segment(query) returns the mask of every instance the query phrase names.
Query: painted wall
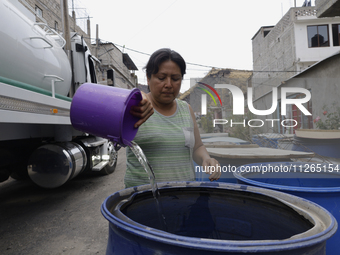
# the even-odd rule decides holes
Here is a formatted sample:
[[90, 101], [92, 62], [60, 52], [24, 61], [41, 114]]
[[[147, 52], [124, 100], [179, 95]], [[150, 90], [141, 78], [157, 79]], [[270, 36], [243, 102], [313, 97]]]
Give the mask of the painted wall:
[[[332, 24], [340, 24], [340, 17], [330, 18], [317, 18], [314, 16], [312, 17], [298, 17], [294, 25], [295, 42], [295, 46], [296, 56], [298, 60], [297, 63], [301, 66], [299, 66], [302, 70], [307, 68], [311, 64], [321, 60], [340, 51], [340, 46], [333, 46]], [[308, 48], [307, 25], [328, 25], [329, 36], [330, 46], [328, 47], [322, 47]]]

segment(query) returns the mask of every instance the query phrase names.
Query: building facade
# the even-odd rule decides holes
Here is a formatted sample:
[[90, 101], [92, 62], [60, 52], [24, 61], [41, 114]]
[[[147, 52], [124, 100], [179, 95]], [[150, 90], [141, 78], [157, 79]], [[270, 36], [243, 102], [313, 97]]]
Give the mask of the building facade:
[[315, 2], [317, 10], [317, 17], [331, 17], [340, 16], [340, 0], [316, 0]]
[[[247, 70], [227, 69], [229, 68], [223, 69], [212, 68], [209, 73], [198, 81], [195, 77], [192, 82], [194, 85], [188, 90], [179, 96], [179, 99], [183, 100], [189, 103], [192, 108], [197, 119], [203, 119], [202, 116], [210, 121], [212, 126], [212, 119], [228, 119], [228, 121], [233, 118], [233, 97], [229, 90], [224, 88], [216, 88], [215, 84], [229, 84], [238, 87], [245, 95], [252, 72]], [[228, 125], [217, 124], [213, 132], [229, 132]], [[206, 96], [206, 114], [201, 113], [204, 109], [203, 100], [202, 96]], [[198, 120], [199, 125], [202, 121]], [[215, 91], [210, 88], [211, 86]]]
[[312, 6], [308, 7], [299, 7], [290, 9], [275, 26], [267, 27], [261, 27], [252, 39], [253, 57], [253, 68], [254, 72], [252, 80], [253, 92], [253, 101], [255, 101], [264, 94], [270, 91], [274, 87], [280, 85], [282, 81], [286, 80], [304, 70], [319, 61], [335, 53], [340, 50], [339, 31], [340, 21], [340, 17], [328, 18], [317, 18], [316, 14], [317, 12], [315, 7]]
[[[98, 73], [98, 83], [129, 89], [137, 87], [138, 81], [137, 77], [135, 74], [135, 70], [138, 70], [128, 54], [122, 52], [112, 43], [99, 43], [97, 50], [97, 57], [101, 64]], [[96, 45], [92, 45], [93, 47], [97, 47]]]
[[[333, 88], [339, 88], [337, 71], [331, 68], [331, 63], [336, 64], [337, 54], [340, 50], [340, 17], [332, 17], [318, 18], [316, 6], [305, 7], [291, 8], [275, 26], [267, 27], [261, 27], [252, 39], [253, 49], [253, 67], [254, 71], [251, 83], [253, 93], [252, 100], [255, 109], [262, 110], [270, 109], [275, 99], [272, 94], [275, 89], [278, 93], [276, 112], [266, 116], [257, 116], [263, 120], [270, 119], [282, 120], [286, 119], [295, 120], [298, 124], [294, 127], [285, 127], [278, 122], [278, 125], [272, 126], [272, 122], [264, 121], [263, 132], [293, 133], [296, 128], [316, 128], [313, 119], [319, 115], [322, 108], [328, 106], [320, 104], [329, 103], [335, 101], [338, 95]], [[312, 96], [310, 101], [303, 104], [305, 108], [309, 110], [312, 115], [308, 116], [304, 115], [299, 108], [292, 105], [287, 105], [286, 114], [282, 115], [280, 105], [281, 102], [280, 93], [282, 87], [287, 87], [304, 88], [311, 92]], [[290, 93], [287, 97], [291, 99], [300, 99], [305, 97], [305, 93]], [[318, 72], [318, 77], [313, 74]]]
[[[37, 13], [36, 22], [46, 21], [49, 27], [53, 29], [59, 33], [63, 33], [62, 9], [61, 2], [60, 0], [51, 0], [53, 1], [45, 0], [11, 0], [12, 3], [19, 2], [25, 4], [25, 2]], [[79, 26], [77, 26], [76, 22], [77, 16], [76, 18], [75, 12], [72, 12], [72, 16], [69, 16], [69, 26], [70, 32], [76, 32], [85, 39], [87, 45], [91, 45], [90, 19], [87, 20], [87, 31], [83, 31]], [[39, 19], [40, 16], [43, 20]]]
[[[123, 53], [112, 43], [102, 43], [99, 38], [91, 38], [90, 22], [90, 18], [87, 19], [87, 31], [83, 31], [76, 23], [77, 18], [74, 10], [71, 15], [68, 16], [69, 28], [70, 33], [74, 33], [74, 32], [83, 37], [92, 54], [101, 62], [96, 65], [97, 77], [98, 83], [130, 89], [135, 87], [138, 83], [137, 77], [134, 72], [137, 68], [127, 53]], [[63, 33], [62, 7], [61, 5], [62, 1], [58, 0], [12, 0], [10, 1], [23, 11], [28, 12], [32, 15], [32, 11], [36, 13], [35, 17], [33, 16], [36, 22], [46, 22], [49, 27], [61, 34]], [[98, 41], [94, 45], [92, 41]], [[25, 6], [23, 10], [22, 4]]]

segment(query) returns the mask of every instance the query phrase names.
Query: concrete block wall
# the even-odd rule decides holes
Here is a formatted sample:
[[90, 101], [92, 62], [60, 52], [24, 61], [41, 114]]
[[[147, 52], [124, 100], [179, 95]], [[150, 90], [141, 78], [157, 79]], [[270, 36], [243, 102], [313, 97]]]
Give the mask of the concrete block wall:
[[106, 71], [112, 68], [115, 70], [115, 86], [129, 89], [137, 86], [137, 79], [135, 75], [127, 68], [123, 62], [123, 53], [112, 43], [106, 43], [104, 44], [100, 44], [98, 48], [98, 58], [101, 62], [102, 66], [102, 71], [101, 69], [102, 74], [100, 78], [101, 81], [105, 81], [107, 76], [106, 75]]
[[[124, 65], [123, 60], [122, 52], [111, 43], [109, 44], [100, 45], [97, 50], [96, 44], [92, 44], [91, 41], [94, 42], [94, 40], [91, 40], [91, 34], [90, 30], [84, 32], [80, 27], [75, 24], [76, 20], [75, 17], [69, 16], [69, 24], [71, 32], [75, 32], [84, 38], [86, 43], [90, 49], [90, 50], [93, 55], [97, 54], [98, 57], [102, 62], [103, 67], [97, 69], [97, 78], [98, 82], [102, 82], [107, 80], [106, 73], [107, 70], [113, 67], [117, 69], [116, 73], [116, 86], [124, 88], [131, 88], [136, 87], [138, 82], [136, 76]], [[62, 12], [61, 7], [60, 0], [25, 0], [34, 10], [36, 6], [42, 10], [42, 16], [46, 21], [49, 26], [57, 31], [57, 32], [62, 33], [63, 29], [62, 18]], [[106, 51], [113, 47], [116, 48], [112, 51], [108, 52]], [[36, 20], [37, 22], [41, 22], [40, 20]], [[57, 27], [55, 27], [56, 21], [57, 23]]]
[[[60, 0], [25, 0], [34, 10], [36, 6], [39, 7], [42, 11], [42, 16], [46, 21], [49, 26], [54, 29], [55, 29], [55, 22], [59, 23], [58, 24], [56, 31], [60, 33], [63, 31], [62, 19], [61, 10]], [[79, 27], [75, 24], [75, 20], [73, 17], [69, 16], [69, 21], [70, 31], [73, 32], [77, 32], [78, 34], [83, 36], [87, 44], [90, 48], [91, 52], [94, 52], [91, 48], [91, 42], [90, 35], [87, 34], [87, 31], [84, 31]], [[19, 3], [23, 1], [19, 0]], [[40, 19], [36, 21], [40, 22]]]
[[315, 3], [318, 11], [317, 16], [320, 17], [332, 17], [339, 16], [340, 10], [340, 0], [316, 0]]
[[294, 34], [295, 8], [291, 8], [264, 38], [264, 33], [259, 33], [254, 37], [252, 42], [253, 48], [253, 68], [254, 72], [252, 80], [253, 88], [253, 99], [255, 100], [266, 93], [272, 90], [272, 87], [276, 87], [283, 81], [294, 75], [295, 73], [290, 71], [297, 71], [296, 66], [295, 41]]

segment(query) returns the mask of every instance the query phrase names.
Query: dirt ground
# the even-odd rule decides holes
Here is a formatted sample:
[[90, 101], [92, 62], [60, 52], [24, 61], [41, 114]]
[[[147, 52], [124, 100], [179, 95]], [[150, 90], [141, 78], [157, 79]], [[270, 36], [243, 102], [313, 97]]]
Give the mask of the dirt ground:
[[108, 196], [124, 187], [123, 180], [125, 172], [125, 148], [119, 150], [118, 163], [115, 172], [109, 176], [87, 177], [77, 177], [57, 189], [44, 189], [38, 187], [29, 180], [19, 181], [11, 179], [0, 184], [0, 255], [22, 255], [26, 254], [43, 255], [55, 255], [59, 254], [68, 255], [82, 255], [105, 254], [108, 235], [108, 222], [102, 215], [100, 209], [102, 203]]

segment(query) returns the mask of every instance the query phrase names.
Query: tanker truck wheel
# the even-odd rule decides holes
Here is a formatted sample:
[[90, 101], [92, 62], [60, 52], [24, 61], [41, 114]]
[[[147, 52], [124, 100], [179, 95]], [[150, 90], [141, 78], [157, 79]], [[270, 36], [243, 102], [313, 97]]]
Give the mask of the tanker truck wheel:
[[104, 175], [108, 175], [113, 173], [115, 171], [118, 159], [118, 151], [115, 150], [114, 145], [112, 142], [109, 142], [107, 151], [109, 158], [108, 163], [100, 172], [100, 174]]

